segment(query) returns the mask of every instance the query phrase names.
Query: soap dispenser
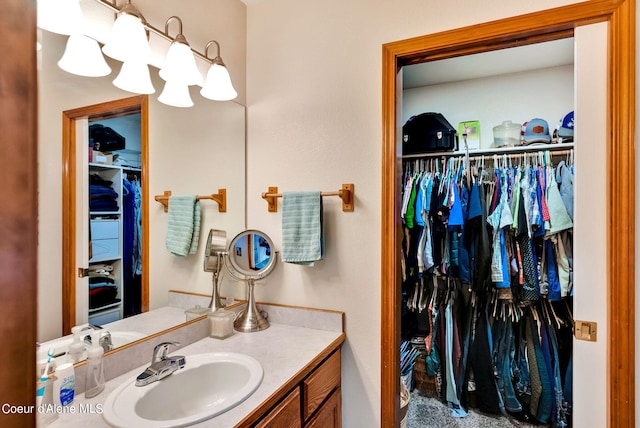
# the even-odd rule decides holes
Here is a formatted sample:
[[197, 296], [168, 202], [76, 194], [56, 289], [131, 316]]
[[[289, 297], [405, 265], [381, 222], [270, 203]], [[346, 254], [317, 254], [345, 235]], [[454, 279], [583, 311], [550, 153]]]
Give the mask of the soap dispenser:
[[96, 396], [105, 389], [103, 362], [103, 357], [104, 351], [99, 342], [99, 337], [100, 333], [95, 331], [91, 333], [91, 346], [87, 352], [87, 363], [85, 397], [90, 398]]
[[69, 347], [68, 352], [70, 363], [74, 364], [80, 361], [85, 350], [85, 347], [81, 336], [82, 328], [81, 326], [76, 326], [72, 328], [73, 337], [73, 341]]

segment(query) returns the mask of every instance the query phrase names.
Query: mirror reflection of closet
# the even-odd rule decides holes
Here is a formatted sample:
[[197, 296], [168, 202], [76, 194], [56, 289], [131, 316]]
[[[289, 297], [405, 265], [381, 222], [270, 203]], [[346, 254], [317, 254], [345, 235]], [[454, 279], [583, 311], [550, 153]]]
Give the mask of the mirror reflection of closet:
[[86, 323], [101, 325], [143, 312], [148, 310], [148, 278], [147, 269], [148, 239], [145, 234], [148, 229], [147, 201], [147, 96], [139, 96], [63, 112], [64, 149], [63, 223], [63, 334], [67, 334], [73, 326]]

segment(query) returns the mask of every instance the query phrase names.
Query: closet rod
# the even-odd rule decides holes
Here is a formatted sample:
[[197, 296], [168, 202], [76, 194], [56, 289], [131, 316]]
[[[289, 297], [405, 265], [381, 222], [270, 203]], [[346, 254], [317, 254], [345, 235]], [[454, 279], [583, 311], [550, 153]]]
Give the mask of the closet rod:
[[[342, 212], [354, 212], [354, 206], [353, 202], [354, 198], [354, 184], [350, 183], [342, 184], [341, 189], [337, 191], [323, 192], [320, 193], [321, 196], [339, 196], [342, 200]], [[262, 192], [262, 198], [266, 200], [268, 204], [268, 212], [277, 212], [277, 198], [284, 196], [280, 193], [278, 193], [278, 187], [274, 186], [270, 186], [267, 192]]]
[[[569, 150], [559, 150], [553, 151], [543, 150], [526, 152], [516, 153], [509, 153], [511, 154], [504, 153], [496, 155], [498, 158], [502, 158], [504, 155], [508, 159], [518, 159], [522, 158], [526, 154], [532, 156], [536, 156], [540, 153], [548, 152], [551, 156], [555, 156], [570, 155], [573, 149]], [[469, 157], [470, 160], [480, 160], [484, 157], [485, 160], [491, 160], [493, 157], [493, 155], [474, 155]], [[462, 157], [465, 155], [459, 155], [455, 157]]]
[[[487, 161], [492, 161], [494, 156], [497, 156], [499, 160], [506, 156], [507, 159], [521, 159], [526, 154], [534, 157], [541, 153], [548, 152], [552, 156], [572, 155], [573, 148], [570, 150], [561, 150], [551, 151], [545, 150], [535, 151], [531, 151], [516, 153], [486, 154], [488, 155], [470, 155], [469, 160], [480, 160], [484, 158]], [[464, 154], [455, 153], [457, 154], [442, 154], [438, 157], [432, 156], [427, 157], [434, 159], [441, 158], [439, 159], [450, 158], [465, 158]], [[421, 159], [417, 158], [413, 158], [411, 159], [404, 159], [405, 162], [409, 162]]]
[[549, 151], [555, 152], [574, 148], [574, 143], [564, 143], [560, 144], [552, 144], [537, 146], [524, 146], [500, 147], [489, 149], [471, 149], [467, 151], [461, 150], [450, 152], [433, 152], [417, 154], [405, 155], [402, 156], [403, 160], [430, 157], [455, 156], [463, 156], [467, 154], [470, 156], [479, 156], [483, 155], [487, 156], [508, 154], [512, 154], [528, 152]]
[[[226, 212], [226, 188], [219, 188], [217, 194], [203, 195], [197, 195], [195, 200], [212, 200], [218, 203], [218, 212]], [[169, 200], [173, 192], [170, 191], [164, 191], [164, 195], [156, 195], [155, 200], [160, 203], [164, 206], [164, 212], [168, 212]]]

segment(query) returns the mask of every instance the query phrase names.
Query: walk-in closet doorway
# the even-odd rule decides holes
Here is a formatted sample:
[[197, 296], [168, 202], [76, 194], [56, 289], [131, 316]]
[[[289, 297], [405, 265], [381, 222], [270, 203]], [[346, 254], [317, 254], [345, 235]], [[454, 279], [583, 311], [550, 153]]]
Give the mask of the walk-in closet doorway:
[[[583, 264], [600, 263], [606, 267], [606, 284], [594, 284], [604, 290], [606, 319], [603, 334], [597, 340], [606, 352], [603, 381], [595, 386], [604, 398], [599, 407], [606, 407], [605, 418], [608, 426], [635, 426], [634, 346], [634, 179], [635, 57], [635, 3], [631, 0], [614, 2], [591, 1], [474, 26], [387, 44], [383, 46], [383, 117], [384, 140], [383, 144], [382, 251], [382, 426], [388, 427], [398, 426], [400, 402], [399, 350], [400, 346], [400, 250], [402, 239], [400, 216], [400, 180], [401, 168], [399, 135], [401, 126], [402, 86], [400, 69], [406, 65], [449, 58], [569, 37], [581, 31], [581, 27], [596, 23], [604, 23], [603, 40], [600, 49], [608, 60], [602, 85], [604, 116], [595, 120], [605, 124], [601, 147], [606, 158], [601, 160], [606, 182], [605, 222], [601, 225], [606, 229], [605, 257], [600, 260], [584, 260]], [[576, 114], [580, 115], [581, 102], [586, 107], [592, 99], [578, 81], [576, 89]], [[594, 349], [574, 342], [576, 356]], [[582, 73], [576, 60], [577, 74]]]

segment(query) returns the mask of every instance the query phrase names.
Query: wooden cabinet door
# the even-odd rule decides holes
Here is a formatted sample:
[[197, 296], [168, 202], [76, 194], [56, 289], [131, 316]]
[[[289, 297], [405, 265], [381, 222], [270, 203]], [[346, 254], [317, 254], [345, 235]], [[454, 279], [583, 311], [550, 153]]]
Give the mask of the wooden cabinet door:
[[341, 389], [336, 389], [326, 402], [320, 409], [316, 415], [305, 426], [305, 428], [341, 428]]
[[303, 399], [304, 405], [303, 409], [305, 422], [310, 417], [329, 395], [332, 391], [340, 385], [341, 379], [341, 352], [338, 350], [325, 361], [307, 378], [303, 382]]

